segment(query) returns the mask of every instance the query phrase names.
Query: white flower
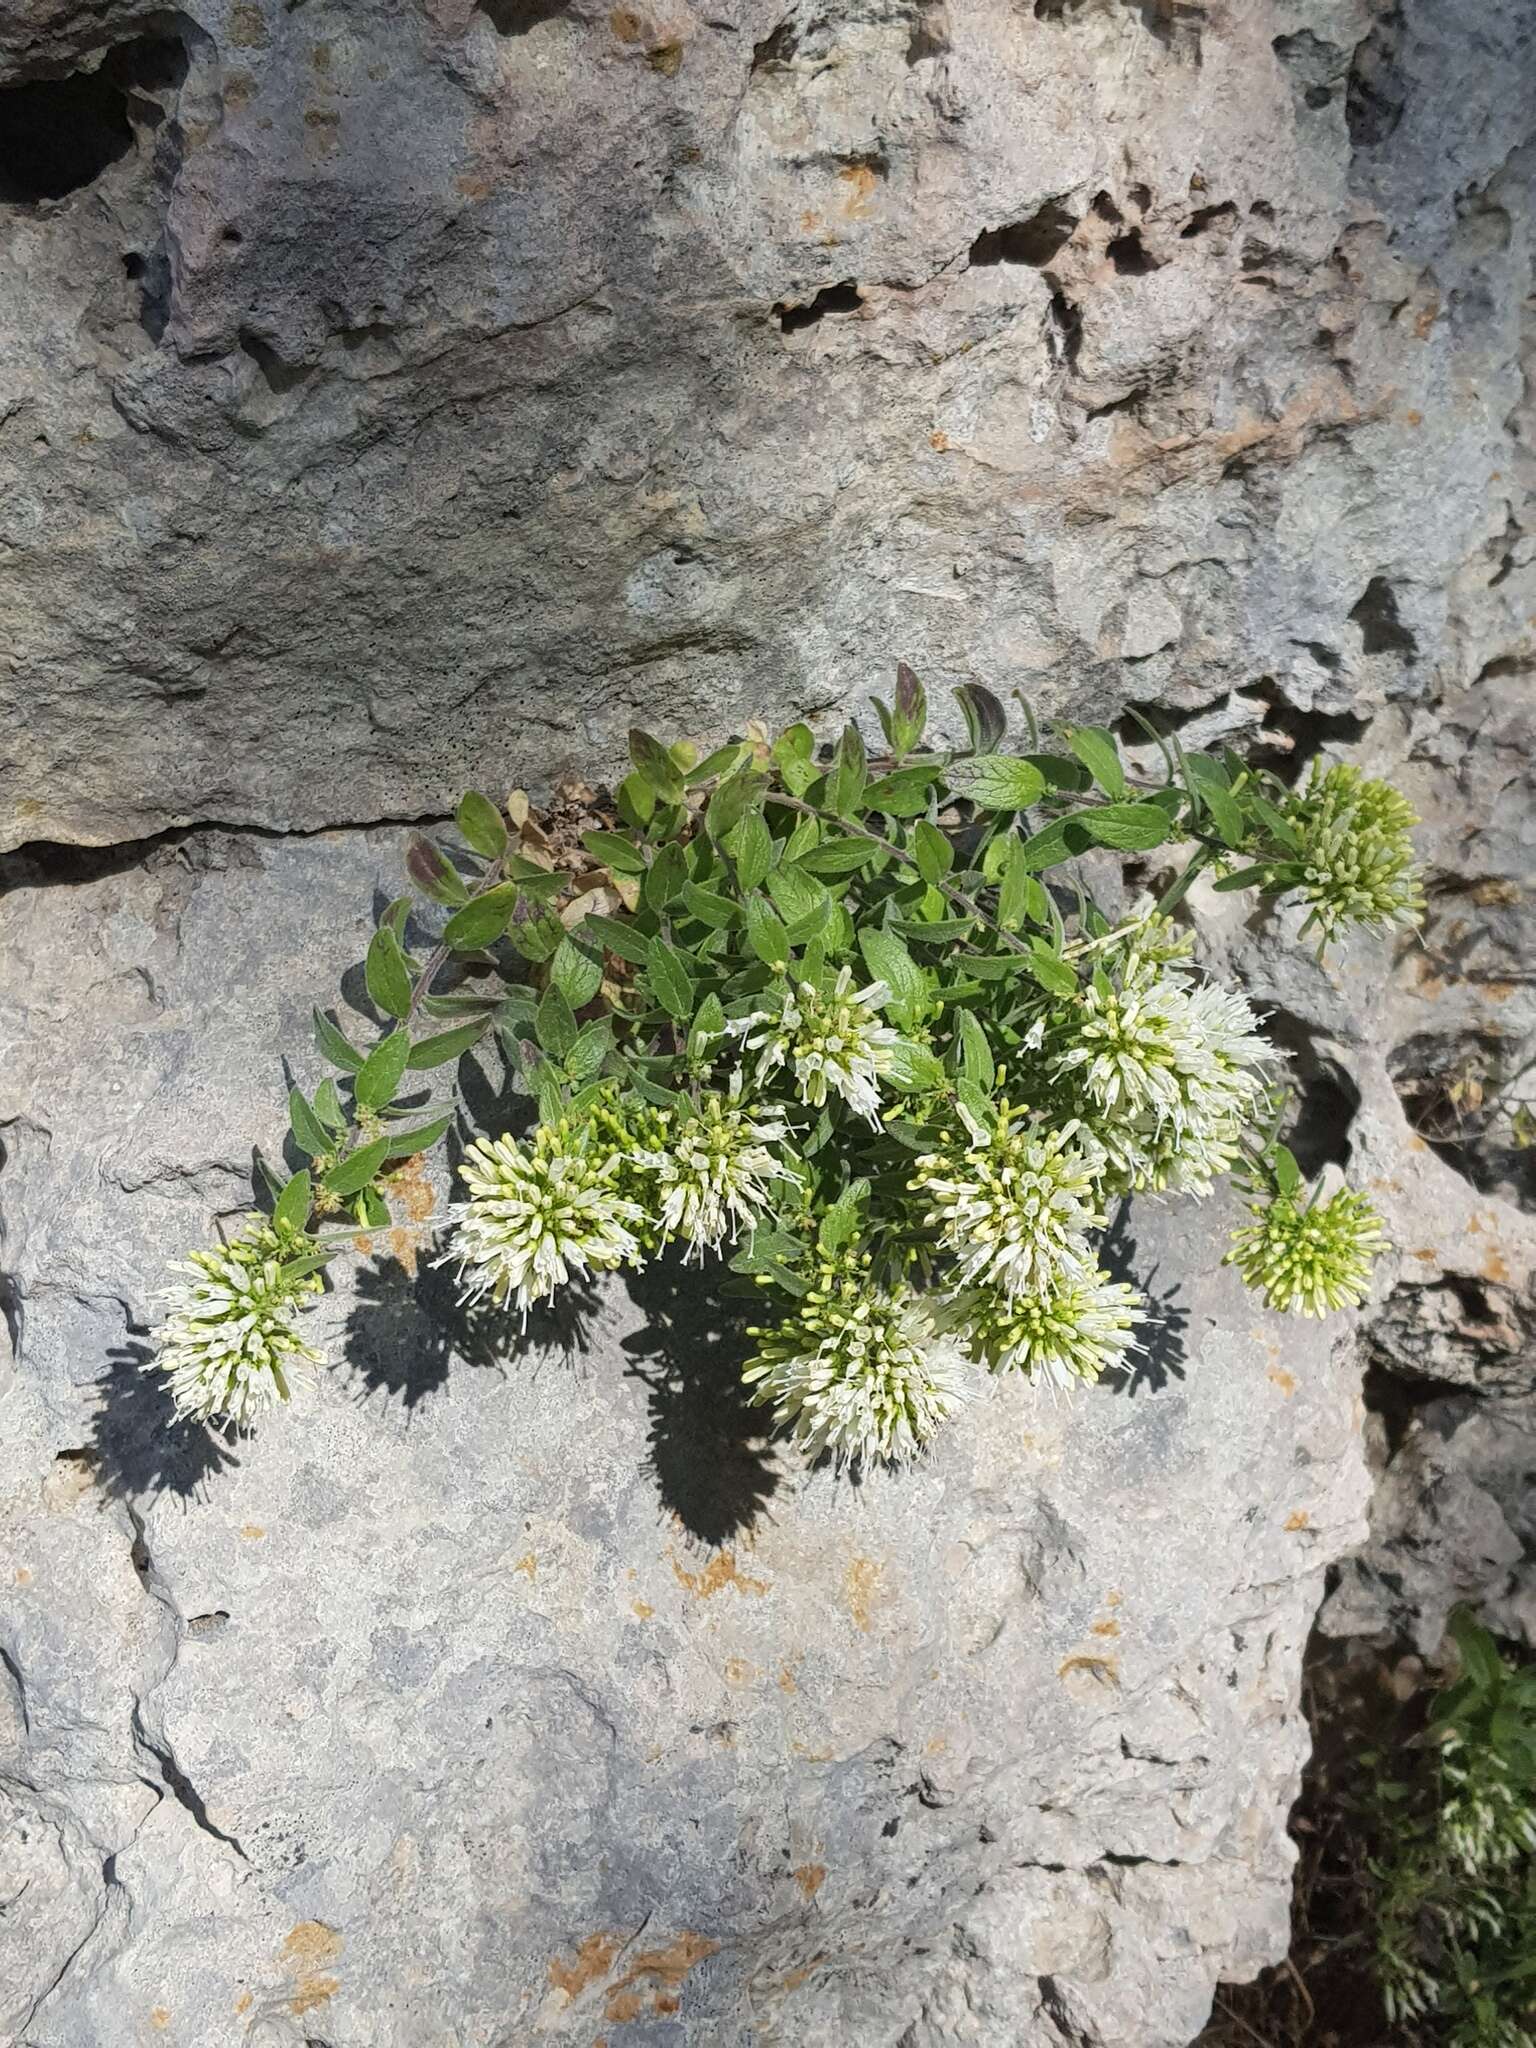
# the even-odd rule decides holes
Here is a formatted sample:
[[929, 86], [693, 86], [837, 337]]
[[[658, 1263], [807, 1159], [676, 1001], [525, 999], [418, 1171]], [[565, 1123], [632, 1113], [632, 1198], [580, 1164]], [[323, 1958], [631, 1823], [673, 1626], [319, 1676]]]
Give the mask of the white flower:
[[730, 1095], [707, 1094], [695, 1110], [670, 1114], [654, 1147], [635, 1152], [633, 1161], [655, 1175], [661, 1200], [658, 1220], [666, 1237], [683, 1239], [700, 1255], [755, 1224], [769, 1202], [768, 1183], [775, 1179], [798, 1180], [798, 1174], [770, 1148], [782, 1144], [787, 1134], [780, 1112], [771, 1110], [757, 1117], [738, 1106], [739, 1075]]
[[1083, 1112], [1108, 1155], [1115, 1179], [1134, 1190], [1172, 1188], [1203, 1195], [1238, 1156], [1243, 1124], [1253, 1118], [1267, 1095], [1264, 1067], [1275, 1055], [1257, 1029], [1257, 1018], [1243, 996], [1207, 982], [1190, 987], [1178, 962], [1133, 946], [1111, 976], [1101, 973], [1087, 989], [1054, 1064], [1054, 1074], [1084, 1097]]
[[778, 1328], [754, 1332], [763, 1342], [743, 1374], [757, 1404], [774, 1403], [774, 1420], [810, 1459], [828, 1449], [841, 1460], [910, 1460], [969, 1396], [967, 1362], [958, 1344], [937, 1329], [929, 1305], [903, 1288], [887, 1294], [870, 1285], [867, 1259], [850, 1257], [822, 1267], [821, 1284], [807, 1294]]
[[510, 1136], [475, 1140], [458, 1169], [471, 1197], [448, 1212], [457, 1229], [443, 1260], [458, 1259], [461, 1297], [466, 1303], [488, 1296], [500, 1307], [515, 1298], [525, 1317], [532, 1303], [552, 1296], [572, 1275], [613, 1269], [639, 1258], [640, 1245], [626, 1226], [643, 1221], [642, 1209], [614, 1187], [623, 1156], [593, 1137], [591, 1125], [575, 1133], [564, 1123], [539, 1126], [528, 1150]]
[[778, 1011], [758, 1011], [729, 1027], [743, 1037], [745, 1050], [758, 1053], [757, 1072], [764, 1079], [786, 1062], [792, 1068], [800, 1100], [813, 1107], [823, 1107], [830, 1091], [842, 1097], [855, 1112], [879, 1126], [879, 1081], [890, 1070], [899, 1033], [880, 1022], [878, 1013], [891, 992], [880, 980], [853, 992], [851, 968], [843, 966], [830, 995], [823, 995], [810, 981], [786, 990]]
[[178, 1417], [207, 1421], [219, 1416], [243, 1427], [271, 1403], [288, 1400], [293, 1382], [311, 1365], [324, 1364], [323, 1355], [302, 1343], [295, 1327], [296, 1314], [322, 1287], [317, 1274], [285, 1279], [283, 1258], [268, 1233], [256, 1231], [226, 1247], [195, 1251], [171, 1270], [187, 1274], [188, 1280], [163, 1291], [164, 1320], [151, 1336], [156, 1355], [152, 1366], [165, 1374]]
[[995, 1372], [1018, 1371], [1032, 1378], [1038, 1375], [1066, 1388], [1081, 1380], [1094, 1381], [1133, 1348], [1132, 1334], [1142, 1303], [1134, 1288], [1096, 1268], [1084, 1277], [1063, 1276], [1038, 1293], [1004, 1297], [983, 1289], [963, 1289], [950, 1298], [943, 1315], [944, 1326], [960, 1335], [971, 1355]]
[[956, 1258], [960, 1283], [984, 1282], [1014, 1294], [1041, 1288], [1060, 1274], [1082, 1275], [1095, 1267], [1086, 1234], [1105, 1220], [1095, 1200], [1095, 1183], [1105, 1164], [1102, 1150], [1075, 1120], [1058, 1129], [1027, 1124], [1014, 1127], [1005, 1108], [987, 1142], [958, 1156], [934, 1155], [918, 1164], [912, 1184], [934, 1199], [925, 1222], [938, 1229], [942, 1246]]

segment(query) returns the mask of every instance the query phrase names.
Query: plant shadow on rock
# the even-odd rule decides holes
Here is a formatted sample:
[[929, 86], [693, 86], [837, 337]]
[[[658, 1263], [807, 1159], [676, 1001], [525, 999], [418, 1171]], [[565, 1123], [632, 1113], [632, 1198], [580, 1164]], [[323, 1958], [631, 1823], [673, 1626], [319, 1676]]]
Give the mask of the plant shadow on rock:
[[557, 1353], [571, 1358], [585, 1350], [598, 1301], [595, 1288], [573, 1280], [552, 1302], [536, 1305], [524, 1323], [517, 1310], [459, 1301], [453, 1270], [423, 1257], [413, 1274], [397, 1259], [362, 1266], [356, 1275], [354, 1303], [347, 1318], [344, 1352], [345, 1366], [358, 1382], [360, 1399], [376, 1393], [399, 1398], [408, 1412], [446, 1386], [452, 1361], [505, 1373], [510, 1365], [532, 1370], [539, 1359]]
[[755, 1304], [723, 1293], [721, 1270], [690, 1265], [675, 1250], [626, 1278], [628, 1293], [645, 1318], [642, 1327], [622, 1341], [634, 1374], [648, 1389], [650, 1409], [649, 1449], [662, 1501], [694, 1539], [714, 1549], [751, 1531], [780, 1482], [770, 1447], [772, 1428], [767, 1409], [754, 1407], [739, 1375], [754, 1346], [746, 1328]]
[[1180, 1284], [1176, 1279], [1159, 1289], [1156, 1283], [1163, 1267], [1160, 1260], [1144, 1270], [1132, 1226], [1133, 1204], [1129, 1199], [1122, 1203], [1099, 1246], [1100, 1262], [1115, 1280], [1135, 1285], [1145, 1306], [1135, 1334], [1140, 1348], [1128, 1354], [1128, 1363], [1105, 1372], [1100, 1383], [1112, 1390], [1134, 1396], [1143, 1391], [1160, 1393], [1172, 1378], [1184, 1378], [1189, 1312], [1180, 1300]]
[[130, 1327], [125, 1340], [109, 1351], [93, 1418], [90, 1449], [99, 1482], [108, 1493], [133, 1499], [170, 1492], [186, 1500], [200, 1492], [207, 1481], [240, 1462], [234, 1444], [206, 1425], [178, 1418], [164, 1377], [149, 1369], [153, 1355], [145, 1331]]

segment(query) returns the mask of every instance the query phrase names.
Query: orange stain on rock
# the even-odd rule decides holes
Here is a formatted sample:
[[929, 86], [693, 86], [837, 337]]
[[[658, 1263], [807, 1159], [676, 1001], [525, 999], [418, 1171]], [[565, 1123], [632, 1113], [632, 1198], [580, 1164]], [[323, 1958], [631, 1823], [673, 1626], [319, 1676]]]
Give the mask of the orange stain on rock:
[[824, 1959], [823, 1955], [818, 1954], [807, 1964], [789, 1972], [780, 1980], [782, 1988], [787, 1991], [792, 1991], [801, 1987], [816, 1971]]
[[1111, 1655], [1080, 1653], [1067, 1657], [1058, 1668], [1058, 1676], [1063, 1679], [1080, 1673], [1119, 1686], [1119, 1670], [1118, 1659]]
[[267, 1532], [262, 1524], [246, 1523], [241, 1528], [239, 1533], [242, 1539], [249, 1541], [256, 1541], [263, 1540]]
[[1091, 1632], [1102, 1637], [1118, 1637], [1120, 1630], [1118, 1621], [1110, 1618], [1092, 1625]]
[[785, 1664], [781, 1668], [777, 1681], [779, 1689], [786, 1694], [794, 1694], [798, 1692], [798, 1686], [791, 1665]]
[[336, 1976], [323, 1973], [326, 1967], [335, 1963], [344, 1946], [344, 1939], [335, 1929], [320, 1921], [308, 1921], [296, 1925], [284, 1941], [280, 1956], [294, 1978], [293, 1991], [286, 2008], [297, 2017], [326, 2005], [341, 1987]]
[[524, 1574], [532, 1582], [537, 1576], [537, 1563], [535, 1555], [531, 1552], [526, 1554], [516, 1562], [512, 1568], [516, 1572]]
[[624, 1975], [608, 1990], [604, 2016], [621, 2022], [638, 2016], [646, 1988], [654, 1995], [676, 1994], [687, 1975], [697, 1964], [718, 1951], [719, 1942], [686, 1929], [664, 1946], [639, 1952]]
[[756, 1675], [756, 1668], [746, 1659], [735, 1657], [727, 1660], [724, 1669], [725, 1681], [734, 1687], [749, 1683]]
[[710, 1599], [727, 1586], [734, 1587], [738, 1594], [760, 1597], [769, 1589], [769, 1582], [742, 1574], [737, 1568], [734, 1552], [722, 1550], [713, 1556], [703, 1571], [695, 1573], [686, 1569], [672, 1552], [668, 1557], [678, 1582], [697, 1599]]
[[608, 1974], [618, 1947], [617, 1937], [600, 1932], [587, 1936], [577, 1948], [575, 1961], [570, 1963], [558, 1956], [552, 1959], [547, 1968], [548, 1982], [555, 1988], [561, 1991], [573, 2002], [587, 1986]]
[[808, 1900], [814, 1897], [825, 1881], [827, 1874], [827, 1866], [819, 1863], [806, 1863], [794, 1869], [792, 1874], [804, 1897]]
[[333, 1998], [340, 1987], [337, 1978], [314, 1975], [305, 1977], [300, 1981], [288, 2003], [288, 2010], [296, 2016], [301, 2016], [325, 2005]]
[[839, 180], [850, 187], [849, 195], [842, 204], [841, 211], [846, 218], [861, 219], [868, 217], [872, 198], [877, 188], [878, 180], [875, 170], [868, 164], [849, 164], [838, 173]]
[[253, 1994], [247, 1989], [241, 1993], [234, 2006], [234, 2011], [237, 2016], [242, 2015], [249, 2010], [253, 2002]]
[[1297, 1383], [1293, 1375], [1282, 1368], [1274, 1367], [1267, 1372], [1267, 1379], [1279, 1388], [1284, 1398], [1289, 1399], [1294, 1395]]
[[870, 1631], [873, 1609], [881, 1601], [880, 1582], [883, 1576], [883, 1566], [874, 1560], [857, 1555], [850, 1562], [844, 1574], [843, 1588], [846, 1605], [856, 1628], [865, 1633]]
[[14, 1575], [14, 1583], [21, 1588], [31, 1584], [33, 1575], [29, 1568], [22, 1566], [16, 1568]]
[[1510, 1279], [1509, 1269], [1501, 1254], [1496, 1250], [1490, 1251], [1480, 1270], [1482, 1278], [1494, 1284], [1507, 1284]]
[[1309, 1515], [1305, 1510], [1297, 1510], [1288, 1517], [1283, 1525], [1286, 1532], [1294, 1532], [1308, 1528], [1310, 1524]]
[[150, 2016], [151, 2024], [158, 2030], [163, 2030], [170, 2025], [171, 2015], [169, 2009], [163, 2006], [157, 2006], [151, 2010]]
[[613, 9], [609, 17], [609, 25], [616, 38], [622, 42], [633, 43], [642, 40], [646, 32], [645, 25], [639, 16], [630, 9], [621, 6]]
[[639, 1618], [643, 1620], [651, 1618], [654, 1612], [653, 1606], [643, 1600], [637, 1599], [632, 1604], [632, 1611]]

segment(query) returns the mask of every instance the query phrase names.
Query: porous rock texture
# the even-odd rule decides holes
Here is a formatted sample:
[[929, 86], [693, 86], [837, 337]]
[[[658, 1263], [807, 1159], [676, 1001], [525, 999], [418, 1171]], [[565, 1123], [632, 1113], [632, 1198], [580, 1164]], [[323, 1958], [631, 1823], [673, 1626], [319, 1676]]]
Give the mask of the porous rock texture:
[[[1523, 1444], [1536, 1440], [1529, 1159], [1463, 1084], [1514, 1075], [1533, 1034], [1531, 345], [1532, 0], [1231, 0], [853, 0], [846, 5], [305, 0], [23, 0], [0, 13], [0, 844], [13, 845], [0, 912], [0, 1295], [7, 1317], [0, 1582], [0, 2033], [30, 2048], [733, 2044], [1178, 2044], [1198, 2031], [1217, 1978], [1246, 1975], [1285, 1946], [1300, 1651], [1330, 1564], [1364, 1535], [1365, 1444], [1381, 1473], [1366, 1548], [1337, 1575], [1324, 1625], [1433, 1641], [1458, 1594], [1529, 1635], [1536, 1598]], [[970, 678], [1079, 718], [1155, 709], [1194, 745], [1229, 736], [1292, 772], [1322, 746], [1399, 776], [1424, 811], [1431, 908], [1423, 943], [1298, 952], [1294, 917], [1203, 893], [1212, 959], [1264, 1001], [1305, 1085], [1303, 1154], [1366, 1179], [1398, 1239], [1366, 1331], [1372, 1413], [1362, 1421], [1354, 1328], [1277, 1322], [1217, 1271], [1223, 1209], [1138, 1205], [1115, 1251], [1161, 1306], [1135, 1380], [1062, 1406], [997, 1388], [916, 1473], [851, 1484], [786, 1463], [732, 1389], [739, 1334], [696, 1278], [608, 1289], [530, 1344], [459, 1318], [418, 1230], [381, 1242], [318, 1314], [339, 1364], [288, 1416], [232, 1447], [170, 1428], [144, 1339], [164, 1263], [251, 1201], [251, 1145], [276, 1146], [284, 1054], [312, 1081], [305, 1026], [400, 878], [396, 819], [444, 813], [457, 790], [601, 772], [634, 721], [711, 740], [753, 715], [840, 718], [901, 653], [940, 688]], [[446, 1194], [436, 1168], [406, 1189], [406, 1220], [430, 1226]], [[500, 1077], [472, 1072], [471, 1109], [494, 1122]]]

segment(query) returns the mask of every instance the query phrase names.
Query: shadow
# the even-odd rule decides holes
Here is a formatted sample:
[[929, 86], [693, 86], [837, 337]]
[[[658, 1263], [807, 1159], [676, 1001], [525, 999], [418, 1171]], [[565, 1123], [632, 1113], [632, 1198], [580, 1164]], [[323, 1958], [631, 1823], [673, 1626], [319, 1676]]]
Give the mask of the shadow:
[[649, 1448], [662, 1501], [692, 1537], [713, 1549], [750, 1531], [780, 1483], [770, 1448], [772, 1425], [767, 1408], [753, 1408], [739, 1373], [753, 1346], [747, 1330], [756, 1299], [735, 1300], [723, 1293], [724, 1267], [690, 1265], [670, 1251], [644, 1269], [625, 1278], [629, 1295], [644, 1317], [643, 1327], [623, 1340], [623, 1349], [634, 1362], [629, 1369], [648, 1389], [650, 1408]]
[[342, 1360], [364, 1400], [377, 1393], [400, 1400], [408, 1413], [445, 1387], [453, 1362], [504, 1373], [510, 1364], [554, 1355], [570, 1359], [587, 1348], [598, 1300], [594, 1286], [573, 1280], [550, 1302], [539, 1304], [529, 1313], [525, 1327], [517, 1310], [460, 1302], [453, 1264], [432, 1264], [437, 1253], [424, 1250], [414, 1275], [397, 1259], [361, 1265], [355, 1277], [355, 1299], [347, 1317]]
[[232, 1442], [204, 1424], [178, 1419], [165, 1379], [149, 1368], [153, 1355], [144, 1331], [131, 1327], [124, 1341], [109, 1351], [106, 1371], [97, 1384], [98, 1403], [92, 1419], [90, 1450], [100, 1484], [110, 1493], [132, 1500], [170, 1492], [186, 1500], [200, 1492], [207, 1481], [239, 1463]]
[[1099, 1384], [1132, 1397], [1144, 1390], [1154, 1393], [1162, 1391], [1172, 1377], [1182, 1379], [1188, 1354], [1185, 1339], [1190, 1317], [1188, 1309], [1179, 1301], [1180, 1282], [1172, 1279], [1160, 1292], [1156, 1285], [1162, 1262], [1143, 1272], [1139, 1267], [1137, 1242], [1132, 1229], [1133, 1202], [1128, 1198], [1122, 1202], [1098, 1248], [1101, 1263], [1114, 1279], [1134, 1285], [1143, 1298], [1144, 1309], [1137, 1333], [1139, 1348], [1129, 1354], [1127, 1363], [1104, 1373]]

